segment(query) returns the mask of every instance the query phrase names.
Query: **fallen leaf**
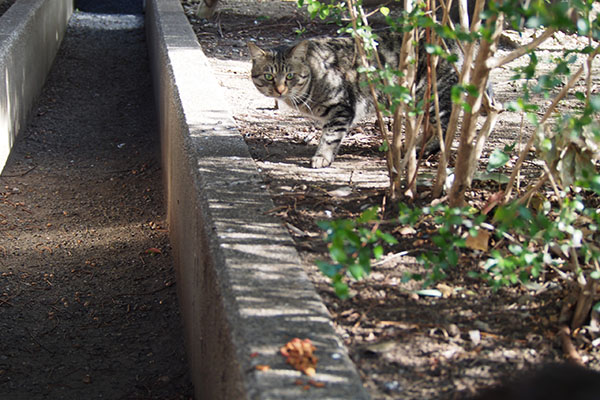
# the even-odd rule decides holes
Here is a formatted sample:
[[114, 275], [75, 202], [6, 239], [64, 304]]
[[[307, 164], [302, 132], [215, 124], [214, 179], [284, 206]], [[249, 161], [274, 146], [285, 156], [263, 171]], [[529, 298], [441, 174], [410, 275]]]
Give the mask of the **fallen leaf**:
[[451, 297], [454, 292], [454, 289], [451, 287], [443, 283], [440, 283], [436, 285], [436, 289], [437, 289], [442, 293], [442, 297], [445, 298]]
[[146, 250], [145, 253], [150, 254], [162, 254], [162, 251], [160, 249], [156, 248], [150, 248]]
[[333, 197], [346, 197], [352, 194], [352, 188], [347, 186], [346, 186], [333, 190], [329, 191], [326, 193]]
[[472, 236], [469, 234], [466, 239], [466, 247], [473, 250], [488, 251], [488, 245], [490, 237], [490, 233], [485, 230], [478, 230], [476, 236]]
[[370, 344], [364, 347], [365, 352], [377, 355], [381, 355], [389, 352], [398, 347], [398, 342], [393, 340], [386, 341], [382, 341], [377, 343]]
[[296, 369], [304, 373], [309, 376], [315, 375], [316, 371], [316, 366], [318, 359], [313, 353], [316, 351], [316, 348], [309, 339], [304, 339], [294, 338], [279, 349], [281, 353], [286, 359], [286, 362]]
[[410, 226], [405, 226], [401, 228], [397, 231], [403, 236], [412, 235], [416, 234], [416, 230], [412, 227]]
[[494, 193], [488, 200], [486, 204], [482, 210], [481, 213], [485, 215], [489, 213], [492, 209], [502, 202], [504, 197], [504, 193], [503, 191], [499, 191], [499, 192]]
[[255, 366], [255, 369], [261, 371], [266, 371], [270, 370], [270, 366], [268, 365], [264, 365], [260, 364]]

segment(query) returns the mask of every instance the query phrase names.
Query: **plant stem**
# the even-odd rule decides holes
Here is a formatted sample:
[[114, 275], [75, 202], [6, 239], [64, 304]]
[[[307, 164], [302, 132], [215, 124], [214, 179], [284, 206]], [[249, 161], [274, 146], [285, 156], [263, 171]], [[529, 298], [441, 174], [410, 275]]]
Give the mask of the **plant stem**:
[[[542, 129], [542, 128], [546, 121], [554, 111], [559, 102], [565, 97], [568, 92], [575, 84], [579, 80], [585, 69], [587, 64], [583, 64], [575, 74], [571, 75], [569, 80], [554, 99], [542, 118], [539, 123], [538, 129]], [[504, 204], [509, 200], [516, 177], [529, 151], [532, 147], [535, 140], [536, 135], [532, 134], [526, 145], [522, 150], [511, 174], [504, 197]], [[588, 56], [588, 60], [592, 60], [600, 51], [600, 46]]]

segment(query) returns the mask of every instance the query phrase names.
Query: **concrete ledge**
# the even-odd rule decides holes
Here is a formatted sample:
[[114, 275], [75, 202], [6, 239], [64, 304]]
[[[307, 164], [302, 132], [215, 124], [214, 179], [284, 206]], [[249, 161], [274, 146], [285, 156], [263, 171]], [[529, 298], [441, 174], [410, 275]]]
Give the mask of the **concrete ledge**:
[[2, 171], [14, 142], [21, 129], [26, 126], [30, 111], [41, 90], [66, 30], [67, 23], [73, 11], [73, 0], [18, 0], [0, 19], [0, 172]]
[[[183, 316], [192, 377], [197, 399], [369, 399], [357, 372], [333, 327], [328, 312], [298, 262], [299, 257], [288, 234], [278, 220], [267, 215], [273, 204], [267, 193], [245, 143], [236, 127], [217, 82], [188, 22], [178, 0], [146, 0], [146, 28], [160, 124], [170, 234], [177, 271], [179, 298]], [[310, 338], [316, 346], [319, 359], [315, 380], [325, 382], [325, 387], [306, 390], [294, 383], [302, 375], [286, 364], [278, 349], [293, 337]], [[271, 366], [269, 371], [258, 371], [255, 367], [260, 364]]]

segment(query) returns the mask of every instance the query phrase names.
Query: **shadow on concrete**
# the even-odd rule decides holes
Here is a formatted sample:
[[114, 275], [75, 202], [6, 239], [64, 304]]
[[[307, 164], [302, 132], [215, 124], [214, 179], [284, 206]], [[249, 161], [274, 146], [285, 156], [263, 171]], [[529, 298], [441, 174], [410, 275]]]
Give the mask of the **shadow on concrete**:
[[75, 0], [75, 9], [85, 12], [101, 14], [143, 14], [143, 0], [101, 0], [103, 1], [95, 0]]

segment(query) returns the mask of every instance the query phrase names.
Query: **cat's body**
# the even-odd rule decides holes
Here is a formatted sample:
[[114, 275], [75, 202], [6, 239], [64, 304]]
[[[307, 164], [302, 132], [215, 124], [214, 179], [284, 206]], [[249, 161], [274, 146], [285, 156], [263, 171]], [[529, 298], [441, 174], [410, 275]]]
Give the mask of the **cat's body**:
[[[353, 38], [326, 38], [311, 38], [291, 46], [283, 46], [269, 50], [264, 50], [249, 42], [253, 64], [252, 71], [252, 80], [259, 91], [265, 95], [279, 100], [322, 123], [323, 132], [316, 152], [312, 159], [311, 165], [315, 168], [325, 167], [330, 165], [339, 149], [341, 142], [352, 125], [374, 110], [374, 106], [364, 75], [357, 72], [360, 63]], [[455, 70], [447, 61], [440, 59], [437, 70], [440, 111], [440, 121], [444, 129], [448, 121], [451, 108], [451, 88], [458, 80]], [[389, 35], [379, 43], [378, 52], [383, 64], [397, 66], [401, 44], [399, 36]], [[417, 96], [422, 98], [426, 82], [426, 60], [425, 52], [421, 50], [417, 70]]]

